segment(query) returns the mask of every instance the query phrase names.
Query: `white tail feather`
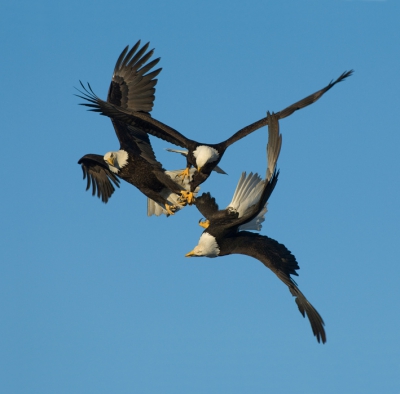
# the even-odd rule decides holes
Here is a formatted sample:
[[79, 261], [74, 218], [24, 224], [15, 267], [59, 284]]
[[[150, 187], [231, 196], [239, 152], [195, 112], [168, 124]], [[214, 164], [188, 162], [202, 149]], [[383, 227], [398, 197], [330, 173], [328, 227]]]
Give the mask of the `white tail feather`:
[[[250, 173], [247, 177], [245, 172], [243, 172], [239, 180], [231, 202], [227, 208], [238, 212], [240, 218], [243, 216], [249, 208], [258, 202], [261, 196], [264, 186], [264, 180], [256, 173]], [[264, 216], [267, 211], [266, 205], [253, 220], [239, 227], [239, 230], [253, 230], [260, 231], [262, 227], [261, 223], [265, 220]]]
[[147, 198], [147, 216], [153, 216], [151, 215], [159, 216], [165, 212], [166, 215], [166, 212], [164, 208], [153, 200], [149, 198]]
[[[159, 216], [163, 214], [167, 215], [167, 212], [164, 206], [161, 205], [153, 200], [149, 198], [147, 199], [148, 207], [147, 212], [147, 216], [153, 216], [151, 215]], [[167, 189], [163, 189], [160, 195], [173, 205], [179, 210], [183, 208], [182, 206], [178, 205], [178, 201], [179, 197], [176, 193], [172, 193], [171, 191]]]
[[264, 214], [265, 215], [267, 211], [267, 203], [262, 210], [260, 212], [254, 219], [247, 223], [239, 227], [239, 230], [251, 230], [260, 231], [262, 228], [262, 224], [265, 220]]

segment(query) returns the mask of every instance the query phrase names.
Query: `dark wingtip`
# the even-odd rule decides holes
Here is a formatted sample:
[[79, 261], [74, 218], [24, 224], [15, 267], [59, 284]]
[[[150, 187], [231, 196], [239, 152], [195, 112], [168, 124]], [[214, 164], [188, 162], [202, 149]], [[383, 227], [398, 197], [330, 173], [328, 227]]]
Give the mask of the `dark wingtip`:
[[354, 69], [350, 69], [349, 71], [346, 71], [342, 74], [343, 78], [346, 78], [350, 76], [355, 72]]
[[348, 71], [344, 71], [335, 81], [333, 80], [331, 81], [329, 85], [333, 86], [334, 85], [337, 83], [344, 81], [347, 78], [351, 76], [354, 72], [354, 70], [352, 69]]

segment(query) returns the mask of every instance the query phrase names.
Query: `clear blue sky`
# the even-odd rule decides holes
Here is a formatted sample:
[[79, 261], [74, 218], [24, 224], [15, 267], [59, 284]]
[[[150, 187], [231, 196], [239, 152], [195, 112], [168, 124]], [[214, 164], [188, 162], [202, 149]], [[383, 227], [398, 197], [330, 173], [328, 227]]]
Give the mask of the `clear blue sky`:
[[[0, 277], [0, 393], [400, 393], [399, 192], [399, 136], [400, 4], [395, 1], [296, 0], [278, 1], [199, 1], [71, 1], [65, 2], [43, 1], [10, 1], [2, 5], [0, 17], [1, 49], [2, 167]], [[90, 82], [96, 94], [105, 99], [115, 61], [123, 48], [139, 39], [151, 43], [163, 69], [159, 77], [153, 116], [195, 139], [210, 143], [222, 141], [240, 128], [319, 89], [353, 67], [355, 74], [332, 89], [318, 102], [282, 121], [283, 146], [279, 163], [280, 179], [271, 199], [262, 233], [283, 242], [295, 255], [301, 267], [296, 283], [325, 319], [328, 344], [317, 344], [307, 320], [302, 318], [287, 288], [258, 261], [241, 255], [214, 259], [184, 259], [184, 255], [196, 245], [202, 230], [197, 224], [201, 216], [193, 206], [170, 218], [146, 217], [146, 198], [125, 182], [106, 205], [86, 191], [78, 159], [86, 153], [103, 153], [120, 148], [110, 121], [77, 105], [82, 101], [73, 95], [80, 80]], [[212, 192], [222, 208], [228, 204], [242, 171], [265, 173], [266, 128], [231, 146], [220, 165], [229, 175], [213, 175], [201, 188]], [[183, 168], [184, 159], [163, 150], [171, 145], [152, 139], [157, 157], [167, 169]]]

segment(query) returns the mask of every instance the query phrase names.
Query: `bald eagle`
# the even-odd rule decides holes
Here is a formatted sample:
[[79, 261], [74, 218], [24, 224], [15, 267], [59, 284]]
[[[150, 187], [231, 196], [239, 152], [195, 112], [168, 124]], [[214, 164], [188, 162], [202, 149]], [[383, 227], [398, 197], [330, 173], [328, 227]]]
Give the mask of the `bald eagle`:
[[[258, 129], [268, 124], [267, 116], [241, 129], [226, 140], [216, 144], [212, 144], [200, 142], [190, 139], [171, 127], [151, 117], [150, 114], [139, 111], [127, 100], [124, 106], [101, 100], [92, 90], [89, 84], [81, 97], [90, 102], [81, 104], [90, 107], [92, 111], [96, 111], [111, 118], [139, 128], [147, 133], [162, 139], [173, 144], [187, 149], [186, 158], [186, 169], [179, 174], [181, 178], [189, 177], [190, 193], [183, 193], [186, 202], [190, 204], [194, 201], [194, 192], [198, 186], [208, 178], [213, 170], [215, 170], [227, 148], [235, 142], [243, 138]], [[325, 93], [338, 83], [350, 76], [353, 72], [353, 70], [342, 73], [335, 81], [332, 81], [322, 89], [314, 93], [276, 113], [277, 119], [282, 119], [289, 116], [294, 112], [307, 106], [315, 102]], [[197, 170], [193, 174], [190, 178], [189, 169], [193, 167]], [[127, 88], [134, 87], [134, 82], [132, 81], [126, 83]]]
[[[188, 193], [188, 182], [178, 183], [173, 179], [179, 171], [166, 171], [156, 159], [149, 138], [148, 134], [135, 125], [129, 125], [116, 119], [111, 120], [120, 145], [118, 150], [108, 152], [103, 156], [95, 154], [88, 154], [82, 157], [78, 162], [82, 167], [84, 178], [87, 178], [87, 191], [92, 184], [92, 195], [97, 194], [105, 204], [115, 190], [115, 186], [119, 187], [120, 178], [136, 187], [151, 200], [148, 204], [148, 214], [159, 214], [163, 212], [168, 215], [172, 214], [187, 203], [181, 193]], [[159, 58], [147, 63], [154, 50], [148, 51], [149, 42], [139, 49], [140, 41], [138, 41], [130, 51], [128, 45], [120, 55], [115, 66], [106, 102], [124, 109], [129, 108], [138, 113], [149, 114], [153, 107], [155, 88], [157, 81], [156, 77], [162, 68], [149, 72], [159, 62]]]
[[[266, 204], [277, 182], [279, 173], [275, 168], [276, 161], [279, 155], [281, 143], [281, 138], [279, 134], [278, 117], [273, 115], [269, 115], [269, 150], [274, 156], [268, 159], [268, 167], [266, 181], [262, 180], [258, 175], [251, 175], [242, 174], [231, 203], [225, 210], [219, 210], [214, 198], [208, 192], [196, 198], [195, 205], [208, 221], [200, 223], [205, 228], [196, 247], [190, 252], [185, 257], [218, 257], [233, 254], [243, 254], [257, 259], [274, 272], [283, 283], [288, 286], [290, 292], [294, 297], [300, 312], [303, 316], [307, 315], [314, 335], [318, 342], [326, 343], [326, 336], [323, 319], [299, 289], [291, 275], [297, 275], [299, 266], [293, 254], [284, 246], [271, 238], [245, 230], [260, 230], [260, 224], [266, 211]], [[275, 142], [271, 143], [272, 135]]]

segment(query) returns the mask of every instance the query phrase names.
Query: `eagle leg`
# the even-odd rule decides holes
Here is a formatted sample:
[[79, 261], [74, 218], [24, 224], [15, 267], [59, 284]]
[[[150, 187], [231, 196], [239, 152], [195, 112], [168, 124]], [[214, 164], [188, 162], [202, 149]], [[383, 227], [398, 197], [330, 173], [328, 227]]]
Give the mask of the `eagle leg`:
[[180, 173], [175, 176], [177, 177], [181, 177], [182, 179], [182, 183], [183, 183], [186, 177], [190, 178], [189, 171], [190, 170], [188, 167]]
[[198, 224], [202, 227], [206, 229], [208, 228], [210, 224], [209, 220], [202, 221], [201, 219], [200, 219]]

